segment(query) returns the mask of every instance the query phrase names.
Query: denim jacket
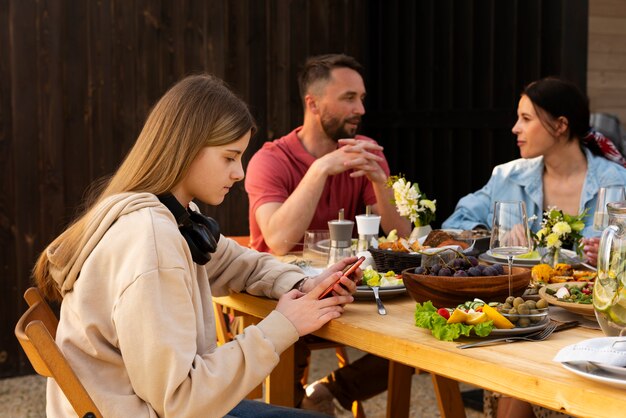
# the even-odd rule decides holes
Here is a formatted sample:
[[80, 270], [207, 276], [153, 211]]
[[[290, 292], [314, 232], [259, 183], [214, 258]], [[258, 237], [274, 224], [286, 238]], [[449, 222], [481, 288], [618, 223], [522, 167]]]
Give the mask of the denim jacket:
[[[537, 216], [529, 225], [533, 233], [539, 230], [543, 212], [543, 186], [542, 177], [544, 169], [543, 156], [531, 159], [518, 159], [495, 167], [488, 182], [483, 188], [460, 199], [453, 214], [443, 222], [442, 228], [454, 228], [470, 230], [481, 225], [491, 229], [492, 225], [494, 202], [498, 200], [520, 200], [525, 202], [528, 217]], [[617, 185], [626, 185], [626, 169], [619, 165], [599, 156], [593, 155], [585, 146], [584, 150], [588, 163], [588, 168], [581, 195], [579, 213], [588, 208], [583, 236], [587, 237], [600, 235], [592, 228], [598, 188]]]

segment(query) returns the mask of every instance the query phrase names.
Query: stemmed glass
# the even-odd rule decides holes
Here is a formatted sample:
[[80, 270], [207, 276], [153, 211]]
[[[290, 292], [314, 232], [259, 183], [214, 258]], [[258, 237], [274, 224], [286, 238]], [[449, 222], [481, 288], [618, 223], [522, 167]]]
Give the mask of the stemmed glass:
[[622, 186], [610, 186], [608, 187], [603, 187], [599, 188], [594, 215], [593, 229], [600, 232], [604, 230], [608, 225], [607, 203], [623, 201], [626, 200], [625, 188]]
[[525, 204], [523, 201], [496, 201], [494, 205], [494, 209], [491, 238], [490, 241], [490, 249], [493, 254], [501, 254], [507, 257], [508, 264], [509, 296], [511, 296], [511, 281], [513, 257], [517, 255], [525, 254], [532, 250], [530, 232], [528, 228]]

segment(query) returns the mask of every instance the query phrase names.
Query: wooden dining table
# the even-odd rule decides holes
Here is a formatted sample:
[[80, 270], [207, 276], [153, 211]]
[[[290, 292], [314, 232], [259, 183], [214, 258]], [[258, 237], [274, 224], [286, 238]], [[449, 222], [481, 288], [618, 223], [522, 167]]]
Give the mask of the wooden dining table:
[[[416, 369], [431, 374], [442, 417], [464, 417], [465, 413], [457, 382], [464, 382], [575, 416], [590, 417], [611, 417], [626, 416], [626, 390], [583, 378], [567, 370], [552, 359], [561, 348], [587, 339], [604, 336], [601, 331], [578, 327], [552, 334], [549, 339], [539, 342], [519, 342], [466, 349], [456, 348], [460, 344], [478, 340], [478, 338], [463, 338], [454, 342], [439, 341], [426, 329], [416, 327], [414, 323], [415, 303], [407, 294], [384, 300], [388, 315], [378, 315], [374, 301], [357, 301], [346, 306], [345, 313], [339, 318], [331, 321], [314, 334], [320, 337], [389, 359], [390, 363], [387, 416], [396, 418], [409, 417], [411, 379]], [[266, 382], [266, 400], [274, 404], [293, 406], [293, 347], [281, 354], [281, 361]], [[242, 293], [215, 298], [216, 302], [234, 309], [256, 322], [268, 315], [275, 306], [277, 301]]]

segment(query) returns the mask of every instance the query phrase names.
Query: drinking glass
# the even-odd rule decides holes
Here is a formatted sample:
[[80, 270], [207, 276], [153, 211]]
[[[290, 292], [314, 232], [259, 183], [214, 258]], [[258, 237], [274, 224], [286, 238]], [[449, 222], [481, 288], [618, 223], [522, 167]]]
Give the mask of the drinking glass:
[[329, 230], [307, 230], [304, 235], [303, 258], [313, 267], [325, 267], [327, 263], [330, 246], [330, 234]]
[[593, 230], [602, 232], [608, 225], [607, 203], [623, 201], [626, 200], [625, 188], [622, 186], [610, 186], [608, 187], [603, 187], [599, 188], [594, 215]]
[[496, 201], [494, 205], [494, 210], [490, 246], [491, 253], [506, 255], [508, 263], [509, 295], [511, 297], [511, 282], [513, 257], [517, 255], [528, 253], [532, 249], [530, 233], [528, 228], [525, 204], [523, 201]]

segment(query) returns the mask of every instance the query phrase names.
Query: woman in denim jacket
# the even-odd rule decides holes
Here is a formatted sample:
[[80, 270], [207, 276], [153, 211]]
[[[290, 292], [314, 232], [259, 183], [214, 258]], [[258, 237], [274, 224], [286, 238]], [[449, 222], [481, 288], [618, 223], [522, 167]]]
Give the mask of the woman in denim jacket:
[[[518, 106], [518, 119], [512, 131], [517, 137], [517, 143], [522, 158], [495, 167], [487, 184], [481, 189], [462, 198], [458, 203], [454, 212], [443, 224], [443, 228], [473, 229], [482, 227], [491, 229], [495, 200], [520, 200], [525, 202], [529, 217], [536, 215], [530, 226], [535, 233], [539, 228], [543, 212], [549, 207], [556, 206], [565, 213], [575, 215], [587, 209], [583, 242], [585, 254], [591, 263], [595, 264], [597, 259], [598, 238], [592, 227], [597, 194], [600, 187], [626, 185], [626, 171], [623, 158], [609, 140], [590, 130], [588, 99], [571, 83], [554, 78], [545, 78], [529, 84], [522, 94]], [[561, 417], [565, 415], [511, 398], [485, 393], [485, 416], [490, 417]]]
[[626, 185], [626, 170], [623, 166], [624, 160], [609, 140], [590, 130], [588, 100], [574, 84], [555, 78], [545, 78], [529, 84], [522, 94], [518, 106], [518, 119], [512, 131], [516, 136], [521, 158], [495, 167], [488, 183], [481, 189], [462, 198], [458, 203], [453, 214], [443, 223], [442, 228], [473, 229], [479, 227], [491, 229], [494, 201], [499, 200], [520, 200], [525, 202], [529, 217], [537, 215], [530, 226], [533, 231], [538, 231], [544, 210], [555, 205], [565, 213], [575, 215], [588, 208], [584, 231], [584, 250], [589, 261], [596, 264], [598, 237], [588, 238], [599, 234], [592, 229], [594, 211], [599, 188], [614, 185]]

